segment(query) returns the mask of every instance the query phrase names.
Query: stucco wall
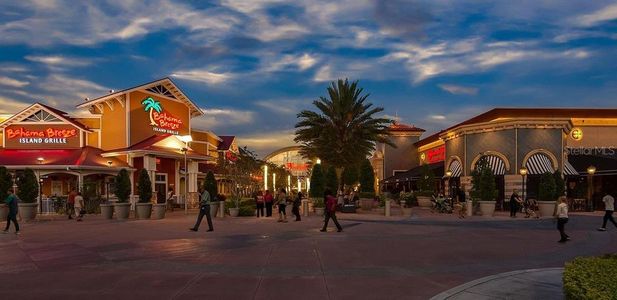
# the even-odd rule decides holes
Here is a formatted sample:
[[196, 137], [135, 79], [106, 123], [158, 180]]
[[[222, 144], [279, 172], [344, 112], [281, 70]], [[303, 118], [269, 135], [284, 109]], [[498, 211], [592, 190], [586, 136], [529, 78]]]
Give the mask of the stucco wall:
[[[488, 151], [494, 151], [499, 152], [506, 156], [510, 162], [511, 166], [513, 166], [515, 153], [515, 133], [514, 129], [509, 129], [507, 130], [483, 133], [469, 134], [467, 136], [467, 146], [465, 166], [468, 176], [470, 173], [472, 160], [481, 153]], [[511, 174], [515, 168], [511, 167], [510, 170], [506, 170], [506, 174]]]
[[510, 161], [512, 165], [515, 170], [519, 170], [522, 166], [524, 157], [530, 152], [537, 149], [543, 149], [547, 150], [557, 158], [557, 163], [561, 169], [562, 161], [562, 137], [563, 137], [561, 129], [518, 129], [518, 161], [517, 166], [514, 167], [514, 161]]
[[384, 159], [385, 163], [385, 176], [386, 178], [393, 175], [394, 170], [408, 170], [418, 165], [417, 157], [418, 157], [417, 149], [413, 144], [419, 140], [419, 136], [392, 136], [391, 139], [394, 144], [397, 145], [397, 149], [387, 145], [385, 147]]

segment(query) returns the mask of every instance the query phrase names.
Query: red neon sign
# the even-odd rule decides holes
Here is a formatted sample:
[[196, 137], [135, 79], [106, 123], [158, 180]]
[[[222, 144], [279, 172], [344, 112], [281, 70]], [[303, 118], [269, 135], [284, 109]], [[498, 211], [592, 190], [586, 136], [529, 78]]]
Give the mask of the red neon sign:
[[442, 146], [426, 151], [426, 156], [428, 164], [429, 163], [434, 163], [442, 161], [446, 160], [445, 159], [445, 146]]
[[26, 137], [41, 138], [68, 138], [73, 137], [77, 135], [77, 129], [61, 129], [47, 128], [43, 130], [31, 130], [20, 127], [19, 128], [13, 129], [10, 128], [6, 130], [7, 137], [10, 139]]
[[160, 113], [155, 111], [153, 113], [153, 118], [158, 126], [162, 128], [173, 130], [178, 130], [183, 123], [182, 120], [166, 112], [164, 112]]

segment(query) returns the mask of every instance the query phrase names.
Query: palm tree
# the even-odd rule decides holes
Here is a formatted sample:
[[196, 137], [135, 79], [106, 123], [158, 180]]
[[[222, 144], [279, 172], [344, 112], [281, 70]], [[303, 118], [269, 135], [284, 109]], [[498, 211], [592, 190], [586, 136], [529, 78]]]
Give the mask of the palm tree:
[[327, 88], [329, 98], [321, 97], [313, 102], [319, 111], [302, 110], [298, 115], [299, 121], [295, 126], [297, 127], [295, 141], [301, 144], [301, 152], [304, 156], [312, 158], [318, 157], [326, 164], [335, 166], [339, 168], [349, 165], [357, 165], [374, 150], [376, 142], [382, 142], [394, 146], [388, 137], [388, 127], [393, 121], [389, 119], [373, 117], [375, 114], [383, 111], [382, 107], [373, 107], [373, 104], [366, 101], [370, 94], [362, 94], [363, 89], [358, 87], [358, 81], [350, 83], [346, 80], [340, 79]]
[[153, 116], [153, 111], [158, 111], [156, 112], [161, 113], [162, 109], [160, 102], [157, 101], [152, 98], [153, 97], [149, 97], [142, 101], [142, 105], [144, 105], [144, 111], [149, 111], [150, 123], [151, 121], [150, 125], [159, 125], [154, 121]]

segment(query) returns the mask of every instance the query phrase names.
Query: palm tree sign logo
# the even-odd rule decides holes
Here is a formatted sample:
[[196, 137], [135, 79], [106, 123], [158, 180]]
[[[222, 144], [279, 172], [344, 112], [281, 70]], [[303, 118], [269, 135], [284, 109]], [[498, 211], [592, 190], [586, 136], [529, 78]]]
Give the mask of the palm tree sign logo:
[[160, 102], [156, 101], [152, 97], [148, 97], [142, 101], [142, 105], [144, 106], [144, 111], [149, 111], [150, 125], [157, 126], [158, 126], [153, 117], [153, 112], [156, 111], [157, 113], [161, 113], [162, 109]]

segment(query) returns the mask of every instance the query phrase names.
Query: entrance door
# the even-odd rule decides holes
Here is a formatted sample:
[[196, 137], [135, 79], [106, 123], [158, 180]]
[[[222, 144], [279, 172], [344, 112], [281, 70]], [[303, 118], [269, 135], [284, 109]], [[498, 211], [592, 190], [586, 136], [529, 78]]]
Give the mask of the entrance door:
[[167, 174], [165, 173], [156, 173], [155, 176], [155, 191], [156, 195], [157, 203], [164, 203], [166, 202], [167, 180]]

